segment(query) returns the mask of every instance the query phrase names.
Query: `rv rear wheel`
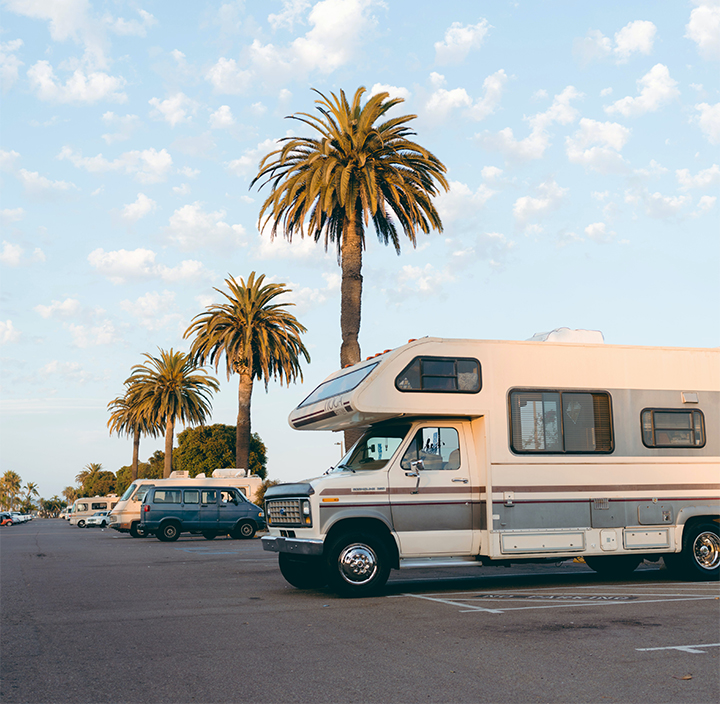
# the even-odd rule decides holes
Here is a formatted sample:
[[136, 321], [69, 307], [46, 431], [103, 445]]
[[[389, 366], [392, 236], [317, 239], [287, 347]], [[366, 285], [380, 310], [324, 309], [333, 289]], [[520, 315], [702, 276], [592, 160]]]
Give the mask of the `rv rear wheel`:
[[711, 522], [692, 525], [685, 529], [683, 536], [683, 547], [682, 552], [664, 556], [664, 560], [669, 569], [683, 577], [694, 580], [717, 580], [720, 576], [720, 534], [718, 524]]
[[77, 526], [80, 528], [84, 528], [86, 524], [86, 522], [82, 519], [78, 521]]
[[165, 523], [161, 526], [157, 533], [157, 538], [162, 541], [167, 542], [171, 542], [177, 540], [180, 534], [180, 529], [178, 524], [173, 521]]
[[591, 569], [601, 575], [609, 577], [622, 577], [631, 574], [639, 565], [642, 557], [634, 555], [602, 555], [600, 556], [585, 556], [585, 562]]
[[288, 583], [299, 589], [306, 589], [321, 588], [327, 584], [327, 576], [326, 567], [322, 558], [316, 557], [306, 557], [293, 555], [286, 553], [279, 553], [279, 565], [281, 573]]
[[340, 536], [332, 545], [327, 553], [328, 579], [331, 588], [341, 596], [352, 597], [361, 597], [374, 595], [386, 584], [391, 568], [389, 554], [382, 539], [375, 535], [367, 533], [354, 533]]

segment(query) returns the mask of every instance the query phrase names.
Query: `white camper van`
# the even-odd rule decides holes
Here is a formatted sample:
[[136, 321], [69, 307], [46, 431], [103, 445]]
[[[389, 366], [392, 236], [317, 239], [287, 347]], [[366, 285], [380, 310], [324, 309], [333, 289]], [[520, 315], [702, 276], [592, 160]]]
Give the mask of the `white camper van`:
[[79, 498], [73, 503], [71, 512], [69, 515], [69, 521], [71, 525], [82, 528], [86, 526], [87, 519], [97, 511], [108, 511], [112, 509], [119, 500], [116, 494], [110, 494], [112, 495]]
[[423, 338], [332, 374], [290, 413], [289, 424], [298, 430], [364, 429], [364, 434], [337, 466], [316, 479], [269, 488], [265, 505], [269, 535], [263, 538], [263, 549], [278, 552], [282, 575], [297, 588], [329, 585], [346, 596], [374, 593], [385, 583], [391, 568], [504, 564], [525, 560], [561, 560], [582, 556], [590, 568], [606, 574], [631, 573], [644, 558], [658, 560], [692, 578], [717, 578], [720, 567], [720, 350], [636, 347], [536, 340], [520, 342]]
[[169, 483], [173, 486], [191, 486], [197, 483], [206, 485], [230, 486], [240, 490], [252, 503], [255, 499], [259, 488], [262, 483], [262, 479], [256, 475], [249, 474], [246, 470], [233, 468], [215, 469], [209, 479], [202, 473], [191, 479], [187, 471], [173, 471], [168, 479], [140, 479], [133, 481], [119, 500], [109, 516], [109, 527], [121, 533], [130, 533], [133, 538], [145, 537], [145, 533], [140, 525], [141, 507], [145, 496], [151, 487]]

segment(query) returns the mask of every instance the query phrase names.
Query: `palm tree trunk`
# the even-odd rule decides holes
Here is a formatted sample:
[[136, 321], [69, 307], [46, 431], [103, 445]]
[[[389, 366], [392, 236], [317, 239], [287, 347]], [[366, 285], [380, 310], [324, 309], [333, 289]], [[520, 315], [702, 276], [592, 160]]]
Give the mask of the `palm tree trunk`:
[[236, 468], [242, 468], [249, 472], [251, 427], [251, 398], [253, 386], [253, 378], [251, 372], [243, 370], [239, 374], [240, 378], [238, 388], [238, 412], [236, 430]]
[[140, 433], [139, 428], [135, 427], [133, 430], [133, 455], [131, 471], [131, 482], [136, 480], [138, 477], [139, 455]]
[[172, 456], [174, 433], [174, 429], [175, 419], [170, 417], [167, 421], [165, 437], [165, 452], [164, 461], [163, 478], [169, 478], [170, 474], [172, 471]]
[[[341, 368], [361, 361], [361, 354], [358, 338], [361, 319], [362, 279], [362, 221], [357, 213], [355, 218], [346, 216], [343, 226], [343, 238], [341, 248], [341, 267], [342, 271], [341, 292], [341, 327], [342, 341], [340, 355]], [[349, 449], [361, 436], [363, 432], [353, 429], [344, 431], [345, 448]]]

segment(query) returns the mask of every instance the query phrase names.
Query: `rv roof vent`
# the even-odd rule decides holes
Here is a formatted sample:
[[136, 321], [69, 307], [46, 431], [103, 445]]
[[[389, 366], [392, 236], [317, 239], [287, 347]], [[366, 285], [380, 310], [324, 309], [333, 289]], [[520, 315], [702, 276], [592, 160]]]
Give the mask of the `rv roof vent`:
[[169, 478], [174, 479], [189, 478], [189, 471], [185, 470], [175, 470], [170, 473]]
[[245, 469], [239, 468], [221, 468], [215, 469], [212, 473], [212, 477], [220, 478], [241, 477], [246, 477], [247, 473]]
[[575, 343], [586, 343], [599, 344], [604, 343], [604, 337], [602, 331], [578, 329], [573, 330], [566, 327], [560, 327], [549, 332], [535, 333], [528, 341], [572, 342]]

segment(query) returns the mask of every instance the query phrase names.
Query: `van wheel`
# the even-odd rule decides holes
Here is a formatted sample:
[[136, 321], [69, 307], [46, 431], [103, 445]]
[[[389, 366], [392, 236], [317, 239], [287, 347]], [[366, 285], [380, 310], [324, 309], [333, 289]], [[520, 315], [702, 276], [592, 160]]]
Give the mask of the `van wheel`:
[[623, 577], [632, 573], [639, 565], [641, 561], [641, 556], [631, 555], [603, 555], [599, 556], [585, 556], [584, 559], [588, 567], [600, 575], [610, 577]]
[[148, 533], [142, 528], [138, 522], [132, 522], [130, 529], [130, 535], [134, 538], [143, 538], [148, 536]]
[[162, 541], [167, 542], [171, 542], [177, 540], [180, 534], [180, 529], [178, 524], [174, 522], [170, 522], [163, 524], [157, 533], [157, 538]]
[[86, 522], [82, 519], [78, 521], [77, 526], [80, 528], [84, 528], [86, 524]]
[[254, 524], [248, 521], [243, 521], [235, 527], [232, 533], [232, 537], [236, 539], [249, 539], [253, 538], [256, 532], [256, 529]]
[[663, 559], [670, 570], [687, 579], [702, 581], [703, 580], [717, 580], [720, 576], [720, 537], [718, 525], [711, 522], [692, 525], [684, 531], [682, 552], [664, 556]]
[[326, 566], [322, 558], [314, 557], [305, 557], [297, 556], [286, 553], [279, 553], [279, 565], [281, 573], [287, 582], [298, 589], [306, 589], [321, 588], [327, 584], [327, 573]]
[[213, 540], [218, 535], [214, 532], [210, 531], [204, 531], [202, 534], [205, 539], [208, 540]]
[[390, 557], [383, 541], [375, 535], [363, 533], [341, 535], [333, 544], [327, 554], [328, 580], [332, 589], [341, 596], [352, 597], [370, 596], [375, 594], [386, 584], [390, 571]]

